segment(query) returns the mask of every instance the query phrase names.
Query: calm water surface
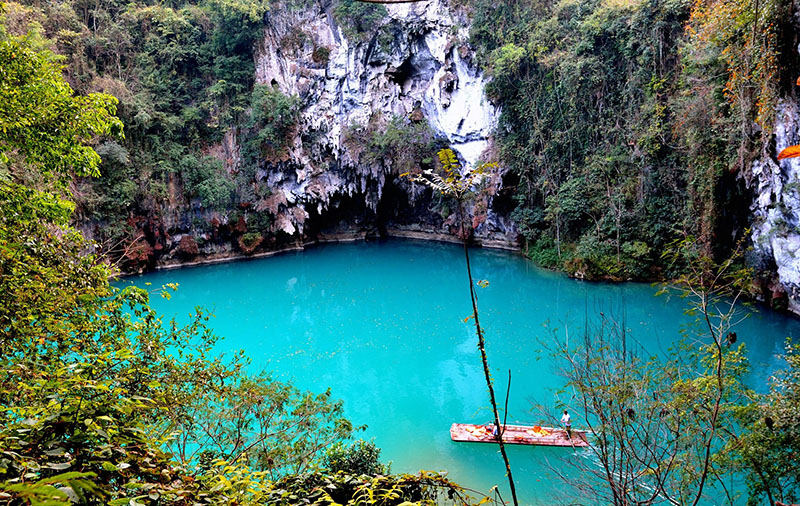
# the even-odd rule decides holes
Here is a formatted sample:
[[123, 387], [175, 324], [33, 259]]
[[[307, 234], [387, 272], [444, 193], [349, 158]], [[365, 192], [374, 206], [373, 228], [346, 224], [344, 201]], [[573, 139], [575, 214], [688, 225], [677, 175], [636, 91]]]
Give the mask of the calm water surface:
[[[448, 434], [452, 422], [486, 423], [491, 417], [473, 325], [462, 320], [471, 313], [462, 249], [454, 245], [393, 240], [377, 242], [329, 245], [263, 259], [160, 272], [127, 279], [137, 285], [179, 282], [180, 288], [169, 301], [154, 297], [153, 307], [183, 322], [198, 304], [216, 313], [210, 324], [224, 339], [220, 351], [245, 350], [255, 369], [270, 369], [278, 379], [292, 380], [299, 388], [319, 392], [331, 387], [334, 397], [344, 399], [346, 414], [354, 423], [369, 425], [363, 439], [373, 439], [382, 450], [382, 460], [392, 462], [392, 472], [415, 472], [421, 469], [447, 471], [450, 477], [463, 485], [485, 491], [496, 483], [509, 501], [501, 458], [494, 445], [453, 443]], [[580, 337], [587, 313], [591, 321], [600, 312], [625, 320], [631, 336], [653, 354], [667, 349], [688, 321], [683, 300], [655, 296], [656, 289], [646, 284], [600, 284], [581, 282], [538, 268], [515, 254], [486, 250], [471, 251], [475, 280], [488, 279], [491, 285], [478, 291], [481, 321], [487, 332], [487, 349], [498, 391], [505, 392], [507, 370], [513, 371], [508, 421], [543, 422], [540, 414], [530, 412], [534, 401], [554, 408], [560, 402], [570, 403], [569, 395], [553, 393], [563, 383], [541, 343], [569, 333]], [[753, 385], [764, 385], [786, 337], [800, 338], [800, 321], [767, 312], [754, 314], [737, 328], [738, 336], [749, 347]], [[572, 450], [511, 446], [509, 454], [521, 501], [530, 504], [551, 504], [561, 485], [548, 469]], [[573, 425], [581, 425], [573, 411]]]

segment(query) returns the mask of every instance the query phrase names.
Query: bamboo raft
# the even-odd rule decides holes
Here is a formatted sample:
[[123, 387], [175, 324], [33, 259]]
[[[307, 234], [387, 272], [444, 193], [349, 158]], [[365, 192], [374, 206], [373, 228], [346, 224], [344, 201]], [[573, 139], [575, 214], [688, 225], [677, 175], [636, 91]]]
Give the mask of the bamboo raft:
[[[567, 434], [566, 430], [558, 428], [514, 425], [505, 425], [505, 429], [502, 434], [503, 443], [510, 444], [535, 445], [567, 447], [587, 447], [588, 443], [585, 431], [577, 430], [571, 430], [571, 439]], [[450, 428], [451, 440], [461, 442], [474, 442], [491, 443], [498, 441], [492, 433], [492, 426], [454, 423]]]

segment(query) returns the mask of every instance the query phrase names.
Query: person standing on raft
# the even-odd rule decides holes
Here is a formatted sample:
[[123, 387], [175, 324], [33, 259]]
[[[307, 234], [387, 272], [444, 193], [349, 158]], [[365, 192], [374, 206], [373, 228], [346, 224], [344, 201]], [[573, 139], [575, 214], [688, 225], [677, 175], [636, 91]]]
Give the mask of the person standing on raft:
[[566, 430], [568, 438], [571, 439], [571, 418], [567, 410], [565, 410], [560, 420], [561, 422], [564, 426]]

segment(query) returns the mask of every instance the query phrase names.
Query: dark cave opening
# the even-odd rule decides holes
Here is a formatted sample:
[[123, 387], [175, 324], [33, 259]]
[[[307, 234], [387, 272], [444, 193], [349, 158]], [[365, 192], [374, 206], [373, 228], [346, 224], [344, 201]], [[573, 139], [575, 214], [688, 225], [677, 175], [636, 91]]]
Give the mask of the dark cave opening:
[[309, 215], [304, 224], [304, 234], [307, 239], [315, 240], [330, 235], [353, 233], [364, 233], [368, 236], [376, 234], [375, 227], [375, 213], [367, 206], [364, 195], [359, 192], [353, 195], [339, 194], [333, 196], [328, 206], [319, 211], [316, 206], [308, 206], [307, 211]]
[[[389, 176], [383, 185], [380, 199], [374, 211], [367, 203], [364, 193], [359, 192], [352, 195], [337, 194], [321, 212], [314, 206], [307, 206], [308, 217], [304, 224], [304, 240], [309, 241], [322, 240], [344, 235], [371, 238], [384, 238], [399, 232], [431, 234], [448, 234], [452, 232], [444, 224], [444, 219], [452, 213], [452, 202], [427, 188], [418, 193], [410, 187], [410, 183], [402, 178]], [[507, 217], [513, 210], [516, 204], [513, 197], [516, 189], [517, 179], [513, 174], [504, 175], [503, 188], [492, 200], [492, 210]], [[377, 188], [373, 187], [368, 190], [367, 196], [374, 196]]]
[[391, 81], [403, 87], [407, 80], [411, 78], [415, 71], [410, 58], [404, 61], [398, 67], [387, 69], [385, 73], [389, 77]]
[[727, 258], [735, 247], [736, 243], [742, 236], [749, 225], [749, 211], [753, 196], [750, 190], [746, 188], [745, 182], [734, 173], [730, 172], [724, 172], [715, 190], [717, 201], [723, 204], [719, 206], [719, 217], [716, 225], [715, 236], [712, 243], [714, 257], [721, 260]]
[[493, 198], [491, 207], [494, 212], [502, 216], [510, 216], [517, 206], [517, 203], [514, 198], [520, 179], [518, 175], [511, 171], [509, 171], [502, 176], [502, 187]]
[[387, 180], [383, 188], [382, 196], [377, 208], [377, 227], [383, 237], [387, 235], [387, 228], [396, 227], [418, 227], [424, 230], [435, 231], [441, 228], [441, 215], [434, 210], [438, 203], [432, 191], [427, 189], [412, 202], [409, 197], [411, 190], [407, 181], [393, 180]]

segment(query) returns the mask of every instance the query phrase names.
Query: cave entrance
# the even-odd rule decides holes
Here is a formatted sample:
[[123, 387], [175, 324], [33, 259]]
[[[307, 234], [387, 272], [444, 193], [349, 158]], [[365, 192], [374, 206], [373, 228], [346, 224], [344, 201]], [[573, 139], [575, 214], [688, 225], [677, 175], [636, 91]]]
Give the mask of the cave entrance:
[[442, 219], [436, 208], [438, 204], [436, 198], [430, 190], [426, 190], [412, 202], [409, 197], [411, 190], [407, 183], [394, 180], [387, 180], [384, 186], [382, 195], [377, 208], [377, 228], [381, 236], [388, 236], [390, 228], [398, 228], [432, 230], [438, 230], [442, 225]]
[[402, 62], [398, 67], [389, 69], [384, 73], [389, 77], [391, 81], [397, 84], [402, 88], [405, 84], [414, 74], [415, 70], [409, 58]]
[[304, 224], [304, 234], [308, 240], [317, 240], [347, 235], [359, 235], [374, 236], [378, 234], [376, 227], [376, 215], [366, 204], [363, 194], [359, 193], [352, 196], [344, 194], [332, 196], [328, 207], [322, 209], [321, 214], [314, 205], [307, 208], [308, 216]]
[[501, 188], [498, 192], [492, 199], [492, 203], [491, 207], [494, 212], [502, 216], [511, 216], [512, 212], [516, 209], [518, 204], [514, 198], [520, 179], [518, 175], [512, 171], [507, 171], [502, 177], [502, 184]]

